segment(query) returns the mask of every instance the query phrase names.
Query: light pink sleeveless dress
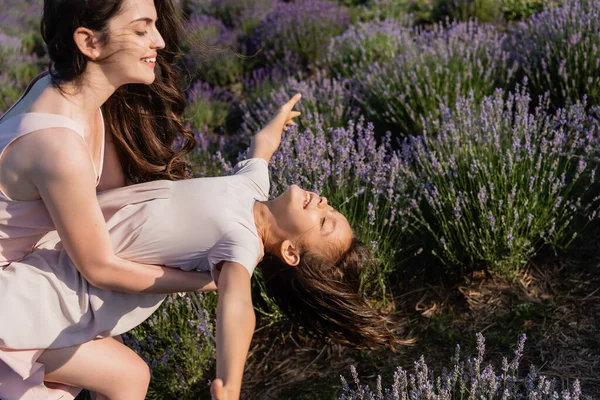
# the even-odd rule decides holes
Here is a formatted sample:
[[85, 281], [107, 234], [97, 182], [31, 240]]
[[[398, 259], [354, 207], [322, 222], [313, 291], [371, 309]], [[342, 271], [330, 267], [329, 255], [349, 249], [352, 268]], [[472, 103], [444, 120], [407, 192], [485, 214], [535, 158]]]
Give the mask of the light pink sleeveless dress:
[[[34, 251], [38, 242], [49, 232], [55, 230], [53, 222], [42, 200], [32, 201], [21, 201], [13, 200], [0, 190], [0, 270], [4, 278], [18, 274], [18, 279], [7, 279], [15, 283], [8, 287], [0, 287], [0, 295], [10, 299], [9, 307], [24, 320], [35, 321], [48, 321], [50, 326], [56, 323], [60, 324], [73, 323], [74, 321], [59, 320], [61, 316], [48, 315], [44, 313], [43, 301], [47, 298], [54, 299], [58, 293], [49, 289], [53, 287], [71, 287], [74, 291], [84, 290], [88, 283], [72, 269], [59, 267], [68, 263], [60, 258], [65, 256], [64, 252], [49, 250]], [[12, 344], [0, 342], [0, 400], [21, 399], [73, 399], [80, 389], [58, 384], [43, 384], [44, 367], [35, 361], [44, 350], [40, 349], [27, 350], [17, 346], [1, 347]], [[84, 129], [79, 123], [61, 115], [42, 113], [25, 113], [0, 119], [0, 155], [14, 141], [34, 131], [49, 128], [62, 128], [69, 129], [81, 135], [83, 141]], [[161, 192], [160, 184], [156, 189], [149, 188], [137, 192], [134, 190], [127, 193], [133, 196], [132, 201], [141, 196], [146, 200], [152, 199], [154, 190]], [[14, 292], [35, 293], [40, 304], [34, 304], [10, 295]], [[15, 105], [37, 84], [48, 84], [49, 78], [47, 73], [43, 73], [32, 81], [23, 95]], [[96, 185], [99, 183], [104, 155], [104, 138], [99, 157], [101, 163], [96, 174]], [[14, 333], [26, 340], [28, 336], [36, 333], [21, 328]], [[154, 308], [158, 307], [164, 296], [152, 296], [150, 302]], [[68, 295], [60, 301], [65, 307], [72, 307]], [[73, 338], [65, 338], [64, 344], [71, 345]], [[9, 318], [0, 318], [0, 324], [5, 324]], [[42, 276], [48, 285], [40, 285]], [[108, 205], [107, 213], [115, 212]], [[96, 170], [91, 153], [90, 161]], [[78, 344], [83, 343], [83, 336]], [[60, 342], [54, 347], [61, 347]]]
[[[9, 269], [12, 262], [22, 259], [33, 250], [37, 242], [47, 233], [55, 229], [43, 201], [21, 201], [11, 200], [0, 188], [0, 269], [5, 270]], [[15, 351], [0, 347], [0, 399], [12, 397], [25, 399], [34, 398], [45, 399], [72, 398], [81, 390], [63, 385], [51, 385], [47, 388], [43, 384], [44, 369], [35, 361], [43, 351], [39, 350], [25, 351]], [[12, 142], [34, 131], [49, 128], [65, 128], [78, 133], [84, 140], [84, 128], [78, 123], [60, 114], [37, 113], [25, 113], [0, 119], [0, 157]], [[10, 112], [36, 84], [45, 85], [49, 79], [48, 73], [44, 71], [31, 82], [22, 96], [5, 114]], [[104, 144], [99, 157], [101, 164], [96, 174], [96, 186], [99, 182], [104, 154]], [[37, 290], [33, 287], [25, 287], [21, 290]], [[90, 160], [96, 169], [91, 153]]]

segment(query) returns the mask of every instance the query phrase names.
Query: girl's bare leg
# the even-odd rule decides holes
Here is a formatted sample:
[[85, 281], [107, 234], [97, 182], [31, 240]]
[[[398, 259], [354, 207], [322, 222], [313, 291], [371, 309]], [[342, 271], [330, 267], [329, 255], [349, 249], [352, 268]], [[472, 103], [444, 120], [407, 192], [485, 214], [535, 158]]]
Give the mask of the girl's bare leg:
[[114, 338], [105, 338], [91, 341], [78, 346], [66, 348], [45, 350], [37, 361], [45, 365], [45, 380], [88, 389], [97, 393], [96, 400], [144, 400], [150, 380], [150, 374], [148, 366], [136, 353]]

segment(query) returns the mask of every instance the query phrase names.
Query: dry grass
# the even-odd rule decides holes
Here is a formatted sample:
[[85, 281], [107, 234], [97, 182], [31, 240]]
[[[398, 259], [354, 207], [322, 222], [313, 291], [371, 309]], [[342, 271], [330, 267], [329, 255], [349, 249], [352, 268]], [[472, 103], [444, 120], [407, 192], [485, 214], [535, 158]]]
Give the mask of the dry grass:
[[575, 378], [580, 379], [584, 393], [593, 398], [600, 398], [600, 262], [588, 259], [587, 268], [579, 263], [563, 261], [539, 265], [533, 263], [524, 271], [510, 278], [476, 272], [470, 275], [463, 283], [449, 287], [430, 285], [414, 289], [394, 298], [398, 318], [413, 329], [411, 333], [418, 339], [415, 346], [403, 348], [397, 355], [387, 351], [373, 352], [358, 351], [312, 338], [289, 323], [258, 331], [253, 340], [246, 370], [243, 399], [335, 399], [340, 389], [339, 374], [349, 376], [349, 367], [352, 363], [358, 368], [362, 381], [372, 384], [377, 374], [381, 374], [385, 384], [389, 384], [395, 366], [409, 367], [422, 353], [429, 365], [438, 371], [444, 366], [448, 366], [455, 344], [461, 344], [463, 355], [472, 356], [474, 349], [475, 333], [483, 332], [486, 338], [487, 361], [499, 362], [502, 356], [510, 356], [520, 334], [528, 333], [522, 376], [526, 374], [530, 364], [534, 364], [541, 373], [555, 377], [564, 384], [571, 384]]

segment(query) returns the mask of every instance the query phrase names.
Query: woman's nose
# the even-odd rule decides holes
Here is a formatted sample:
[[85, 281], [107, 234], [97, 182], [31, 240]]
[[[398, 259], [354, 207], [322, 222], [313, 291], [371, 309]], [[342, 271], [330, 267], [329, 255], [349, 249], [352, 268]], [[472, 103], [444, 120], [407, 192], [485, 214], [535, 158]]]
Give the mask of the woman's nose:
[[164, 49], [166, 44], [162, 36], [158, 30], [156, 30], [155, 33], [152, 47], [156, 49]]
[[319, 206], [326, 206], [328, 204], [327, 199], [326, 197], [321, 197], [319, 204]]

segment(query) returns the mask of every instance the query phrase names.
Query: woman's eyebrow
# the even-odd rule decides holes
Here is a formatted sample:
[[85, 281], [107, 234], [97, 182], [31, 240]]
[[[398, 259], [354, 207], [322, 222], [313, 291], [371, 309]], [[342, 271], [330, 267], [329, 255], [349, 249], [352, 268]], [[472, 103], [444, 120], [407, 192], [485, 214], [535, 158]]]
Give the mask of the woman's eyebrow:
[[129, 24], [132, 24], [139, 21], [145, 21], [149, 23], [155, 22], [154, 21], [154, 20], [148, 17], [143, 17], [139, 18], [130, 22]]

